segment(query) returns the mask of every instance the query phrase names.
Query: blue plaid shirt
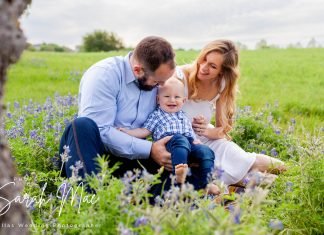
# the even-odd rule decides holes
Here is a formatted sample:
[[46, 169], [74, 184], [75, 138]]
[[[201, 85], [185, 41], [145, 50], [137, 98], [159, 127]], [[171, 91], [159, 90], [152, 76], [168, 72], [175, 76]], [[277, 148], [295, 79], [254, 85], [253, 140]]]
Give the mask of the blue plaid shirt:
[[177, 134], [181, 134], [187, 137], [196, 138], [196, 137], [192, 128], [191, 123], [188, 118], [182, 110], [178, 112], [174, 113], [168, 113], [164, 111], [158, 107], [155, 111], [150, 114], [143, 127], [147, 129], [153, 133], [152, 136], [153, 140], [156, 141], [166, 136]]

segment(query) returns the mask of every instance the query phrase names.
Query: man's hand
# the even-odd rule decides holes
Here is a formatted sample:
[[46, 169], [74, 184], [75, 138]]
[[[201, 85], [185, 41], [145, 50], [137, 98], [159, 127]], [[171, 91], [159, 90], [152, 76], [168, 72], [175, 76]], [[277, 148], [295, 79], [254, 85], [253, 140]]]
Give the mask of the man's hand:
[[172, 171], [172, 166], [171, 155], [172, 154], [167, 151], [165, 146], [168, 141], [173, 137], [171, 136], [167, 136], [153, 143], [152, 145], [150, 157], [158, 164], [161, 166], [164, 166], [166, 170], [171, 171]]

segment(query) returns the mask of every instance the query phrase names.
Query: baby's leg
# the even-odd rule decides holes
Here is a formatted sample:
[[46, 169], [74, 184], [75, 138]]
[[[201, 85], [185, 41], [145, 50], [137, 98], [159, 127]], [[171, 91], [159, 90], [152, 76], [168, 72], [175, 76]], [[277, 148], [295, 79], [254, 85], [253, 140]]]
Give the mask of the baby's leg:
[[171, 153], [171, 157], [174, 173], [176, 176], [176, 182], [180, 184], [184, 183], [186, 179], [186, 176], [188, 171], [188, 167], [187, 163], [189, 152], [191, 147], [187, 137], [184, 136], [176, 133], [166, 145], [167, 150]]
[[187, 173], [188, 171], [188, 165], [186, 164], [179, 164], [175, 166], [175, 171], [176, 179], [177, 183], [182, 184], [185, 182]]

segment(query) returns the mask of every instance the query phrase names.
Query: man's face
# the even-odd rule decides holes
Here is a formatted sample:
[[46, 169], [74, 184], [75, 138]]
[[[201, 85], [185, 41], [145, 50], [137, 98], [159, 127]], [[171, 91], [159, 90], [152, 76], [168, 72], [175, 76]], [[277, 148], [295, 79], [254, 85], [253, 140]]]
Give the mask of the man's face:
[[159, 85], [163, 85], [173, 74], [175, 69], [171, 69], [169, 65], [167, 64], [161, 64], [155, 72], [148, 71], [143, 68], [142, 67], [143, 75], [138, 77], [137, 76], [138, 80], [139, 88], [142, 90], [149, 91]]

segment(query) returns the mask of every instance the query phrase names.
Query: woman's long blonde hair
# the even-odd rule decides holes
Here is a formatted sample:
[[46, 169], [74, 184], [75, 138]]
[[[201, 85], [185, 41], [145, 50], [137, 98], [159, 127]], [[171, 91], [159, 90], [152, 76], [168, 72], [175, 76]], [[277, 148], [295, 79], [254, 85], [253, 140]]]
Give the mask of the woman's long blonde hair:
[[221, 105], [221, 110], [217, 110], [217, 112], [221, 112], [219, 123], [216, 123], [217, 126], [221, 126], [224, 128], [225, 134], [231, 130], [233, 122], [233, 117], [235, 110], [235, 104], [236, 94], [238, 90], [237, 83], [239, 76], [239, 68], [238, 61], [239, 63], [238, 51], [235, 45], [232, 41], [228, 40], [216, 40], [209, 43], [203, 48], [195, 61], [188, 67], [184, 69], [188, 75], [189, 80], [188, 84], [190, 92], [188, 98], [194, 100], [198, 98], [197, 78], [197, 74], [199, 65], [205, 58], [209, 53], [213, 52], [217, 52], [223, 55], [223, 62], [221, 70], [222, 77], [216, 80], [216, 84], [219, 89], [221, 89], [221, 83], [223, 78], [225, 81], [225, 85], [224, 89], [221, 93], [220, 98], [220, 102], [224, 105]]

